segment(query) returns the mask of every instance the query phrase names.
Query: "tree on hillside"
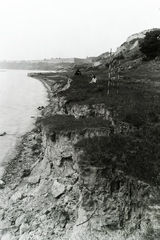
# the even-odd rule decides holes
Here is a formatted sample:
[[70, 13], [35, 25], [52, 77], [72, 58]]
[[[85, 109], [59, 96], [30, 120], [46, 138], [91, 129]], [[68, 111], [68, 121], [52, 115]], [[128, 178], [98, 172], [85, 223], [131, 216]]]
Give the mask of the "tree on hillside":
[[147, 60], [151, 60], [157, 58], [155, 57], [160, 56], [160, 30], [152, 30], [154, 31], [147, 32], [145, 37], [141, 43], [140, 44], [140, 51], [145, 55]]

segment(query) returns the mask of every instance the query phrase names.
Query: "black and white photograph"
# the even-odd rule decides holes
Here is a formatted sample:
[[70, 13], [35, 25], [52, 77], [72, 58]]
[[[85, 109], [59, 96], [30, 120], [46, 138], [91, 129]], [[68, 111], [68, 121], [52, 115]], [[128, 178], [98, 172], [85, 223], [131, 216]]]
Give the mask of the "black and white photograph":
[[0, 0], [0, 240], [160, 240], [160, 0], [155, 0], [80, 0]]

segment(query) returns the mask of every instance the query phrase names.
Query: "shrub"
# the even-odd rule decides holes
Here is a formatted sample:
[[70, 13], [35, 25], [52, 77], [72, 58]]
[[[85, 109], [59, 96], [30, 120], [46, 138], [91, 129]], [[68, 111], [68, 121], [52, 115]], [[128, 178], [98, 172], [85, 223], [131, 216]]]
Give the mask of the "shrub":
[[140, 44], [140, 51], [145, 55], [148, 60], [151, 60], [157, 57], [158, 56], [160, 56], [160, 30], [153, 30], [155, 31], [147, 32], [145, 37], [143, 41]]

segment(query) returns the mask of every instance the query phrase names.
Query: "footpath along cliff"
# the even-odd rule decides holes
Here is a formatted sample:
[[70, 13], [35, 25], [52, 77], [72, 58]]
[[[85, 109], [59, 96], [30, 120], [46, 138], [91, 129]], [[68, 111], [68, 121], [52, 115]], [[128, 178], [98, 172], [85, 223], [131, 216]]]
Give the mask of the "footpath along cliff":
[[159, 152], [159, 104], [160, 99], [158, 93], [153, 92], [154, 88], [148, 81], [144, 83], [128, 77], [128, 70], [124, 73], [125, 77], [121, 84], [108, 87], [108, 83], [106, 79], [106, 71], [99, 73], [99, 80], [96, 84], [90, 84], [91, 77], [89, 72], [80, 76], [74, 76], [72, 71], [68, 77], [63, 74], [45, 73], [30, 75], [34, 77], [40, 79], [48, 89], [51, 103], [44, 109], [40, 106], [42, 117], [37, 119], [35, 129], [24, 136], [22, 143], [18, 148], [18, 154], [7, 166], [4, 178], [0, 185], [0, 240], [44, 240], [48, 239], [57, 240], [122, 240], [126, 239], [130, 240], [159, 239], [160, 233], [159, 225], [160, 207], [158, 199], [159, 165], [157, 159]]

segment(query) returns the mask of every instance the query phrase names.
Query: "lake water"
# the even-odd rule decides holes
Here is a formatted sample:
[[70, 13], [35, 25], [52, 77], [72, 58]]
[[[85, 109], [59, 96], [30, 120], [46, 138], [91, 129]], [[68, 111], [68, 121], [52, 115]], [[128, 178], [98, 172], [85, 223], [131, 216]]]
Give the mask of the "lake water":
[[0, 136], [0, 179], [3, 174], [5, 162], [11, 157], [16, 144], [18, 140], [22, 135], [31, 130], [34, 126], [35, 118], [41, 113], [37, 109], [38, 106], [46, 106], [48, 102], [48, 98], [47, 91], [41, 82], [33, 78], [29, 78], [26, 74], [30, 71], [16, 70], [8, 70], [4, 71], [0, 70], [0, 134], [6, 132], [7, 134], [3, 136]]

